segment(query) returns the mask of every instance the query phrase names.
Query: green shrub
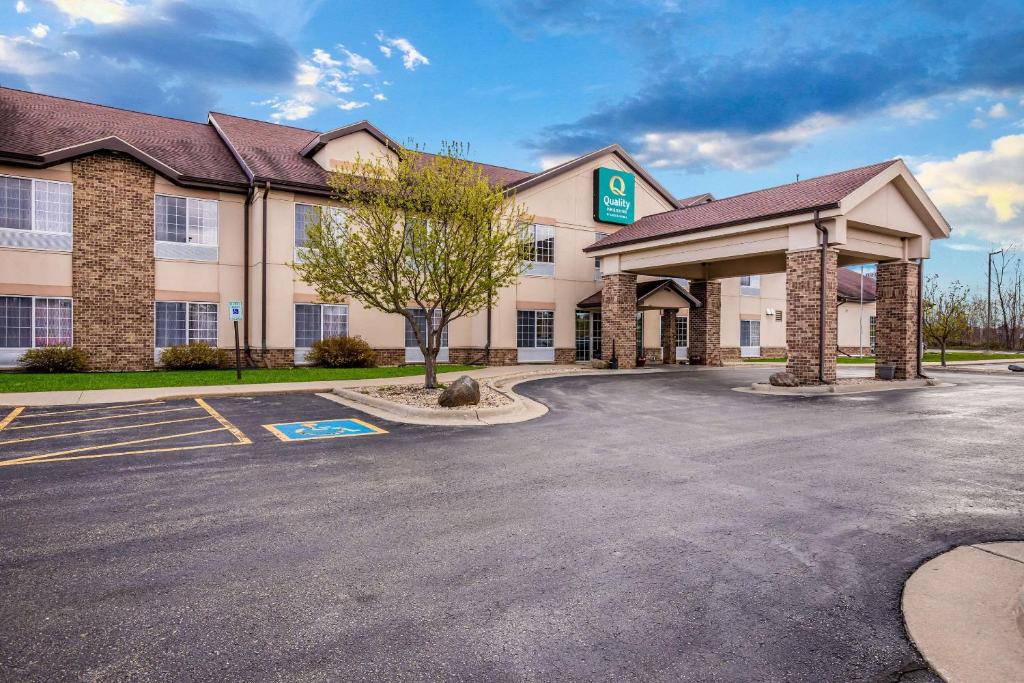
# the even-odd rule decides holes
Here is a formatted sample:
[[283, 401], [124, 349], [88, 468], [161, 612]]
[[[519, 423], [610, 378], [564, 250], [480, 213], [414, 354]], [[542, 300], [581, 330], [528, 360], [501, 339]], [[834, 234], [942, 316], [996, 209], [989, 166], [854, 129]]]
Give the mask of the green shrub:
[[165, 368], [174, 370], [187, 369], [215, 369], [228, 365], [228, 354], [224, 349], [216, 348], [205, 342], [196, 342], [191, 344], [168, 347], [161, 352], [160, 361]]
[[314, 343], [307, 357], [308, 361], [313, 365], [338, 368], [365, 368], [376, 367], [376, 354], [367, 342], [358, 337], [330, 337]]
[[86, 357], [83, 351], [79, 348], [67, 346], [48, 346], [28, 350], [18, 359], [18, 364], [24, 371], [44, 373], [63, 372], [81, 372], [87, 369]]

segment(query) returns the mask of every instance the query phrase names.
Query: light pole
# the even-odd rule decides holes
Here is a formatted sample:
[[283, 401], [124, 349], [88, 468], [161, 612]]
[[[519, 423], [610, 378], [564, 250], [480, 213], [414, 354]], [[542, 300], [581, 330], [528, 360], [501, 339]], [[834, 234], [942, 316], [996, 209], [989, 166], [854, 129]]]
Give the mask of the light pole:
[[987, 316], [986, 337], [988, 350], [991, 354], [992, 348], [992, 256], [1003, 253], [1006, 248], [1002, 248], [988, 253], [988, 280], [987, 303]]

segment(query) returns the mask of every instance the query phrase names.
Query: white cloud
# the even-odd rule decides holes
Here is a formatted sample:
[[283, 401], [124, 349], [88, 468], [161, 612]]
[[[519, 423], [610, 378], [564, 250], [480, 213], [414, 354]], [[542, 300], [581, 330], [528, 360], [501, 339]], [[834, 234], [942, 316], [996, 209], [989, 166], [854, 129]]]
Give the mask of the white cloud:
[[1009, 111], [1005, 104], [1001, 102], [995, 104], [989, 109], [988, 114], [989, 117], [995, 119], [1005, 118], [1009, 115]]
[[8, 36], [0, 35], [0, 71], [6, 71], [28, 78], [36, 77], [61, 72], [65, 63], [61, 56], [24, 36]]
[[50, 30], [48, 26], [41, 23], [37, 23], [36, 25], [31, 27], [29, 31], [32, 35], [38, 39], [42, 39], [46, 37]]
[[378, 70], [371, 60], [363, 56], [339, 46], [339, 47], [345, 54], [345, 65], [354, 72], [363, 75], [372, 75], [377, 74]]
[[310, 116], [315, 110], [313, 98], [301, 93], [291, 98], [274, 98], [254, 103], [263, 106], [269, 106], [273, 111], [271, 118], [276, 121], [286, 120], [291, 121], [299, 120]]
[[374, 100], [381, 101], [386, 101], [387, 97], [382, 93], [376, 93], [372, 96]]
[[968, 243], [948, 241], [943, 240], [937, 243], [951, 250], [963, 252], [984, 252], [990, 249], [986, 246]]
[[429, 59], [415, 48], [408, 39], [402, 37], [392, 38], [385, 35], [381, 30], [374, 35], [381, 44], [381, 51], [385, 56], [390, 57], [392, 53], [391, 47], [402, 53], [402, 59], [404, 68], [411, 71], [422, 65], [425, 66], [430, 64]]
[[969, 127], [973, 129], [983, 129], [987, 126], [986, 122], [982, 119], [976, 117], [969, 122]]
[[989, 149], [967, 152], [948, 160], [922, 162], [917, 168], [916, 175], [945, 216], [959, 233], [966, 234], [997, 244], [1019, 241], [1024, 233], [1024, 135], [1009, 135], [993, 140]]
[[575, 155], [555, 155], [551, 156], [545, 156], [540, 158], [540, 165], [542, 170], [547, 170], [572, 160], [572, 159], [576, 158]]
[[17, 14], [25, 14], [31, 11], [27, 4], [22, 0], [18, 0], [15, 5], [15, 9]]
[[126, 0], [50, 0], [53, 5], [73, 22], [84, 20], [96, 24], [112, 24], [121, 23], [129, 20], [144, 10], [140, 7], [129, 4]]
[[338, 108], [343, 110], [348, 111], [369, 106], [369, 102], [357, 101], [339, 101]]
[[314, 65], [307, 62], [299, 64], [298, 70], [296, 74], [296, 84], [300, 86], [316, 86], [320, 81], [322, 74], [320, 69]]
[[769, 164], [781, 158], [819, 134], [840, 124], [841, 120], [835, 117], [820, 115], [814, 115], [788, 128], [771, 132], [751, 134], [720, 131], [665, 133], [646, 133], [640, 140], [641, 146], [637, 156], [643, 163], [652, 167], [681, 167], [698, 170], [710, 167], [719, 167], [734, 170], [748, 170]]
[[938, 115], [931, 107], [927, 100], [915, 100], [890, 107], [887, 112], [890, 116], [910, 122], [914, 122], [937, 119]]
[[341, 66], [341, 62], [333, 58], [331, 54], [324, 50], [316, 47], [313, 51], [312, 60], [317, 64], [326, 69], [335, 69]]

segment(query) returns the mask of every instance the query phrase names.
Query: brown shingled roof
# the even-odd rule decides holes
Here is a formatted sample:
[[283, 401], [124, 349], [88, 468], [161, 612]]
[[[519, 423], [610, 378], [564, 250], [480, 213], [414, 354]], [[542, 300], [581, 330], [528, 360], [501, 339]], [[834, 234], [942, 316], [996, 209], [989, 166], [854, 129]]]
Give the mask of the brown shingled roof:
[[[838, 296], [839, 300], [861, 301], [861, 273], [847, 268], [839, 268], [837, 272], [838, 286]], [[876, 301], [876, 279], [864, 275], [863, 280], [863, 301], [868, 302]]]
[[796, 214], [819, 208], [838, 205], [840, 200], [899, 160], [890, 160], [872, 165], [734, 196], [647, 216], [588, 247], [583, 251], [592, 251], [618, 245], [627, 244], [770, 218]]
[[49, 154], [106, 138], [118, 138], [181, 175], [179, 180], [194, 180], [219, 184], [246, 185], [248, 180], [211, 125], [153, 115], [7, 88], [0, 88], [0, 154], [13, 160], [41, 164], [54, 157]]

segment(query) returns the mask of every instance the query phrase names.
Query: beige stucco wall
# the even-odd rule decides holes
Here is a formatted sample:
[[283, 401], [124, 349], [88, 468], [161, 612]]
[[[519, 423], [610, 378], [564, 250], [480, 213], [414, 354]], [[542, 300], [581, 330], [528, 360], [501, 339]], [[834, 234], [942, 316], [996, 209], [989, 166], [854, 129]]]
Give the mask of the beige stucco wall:
[[838, 345], [844, 348], [863, 347], [865, 355], [870, 353], [870, 318], [876, 315], [876, 302], [869, 302], [862, 305], [858, 302], [841, 304], [838, 309]]
[[[785, 346], [785, 275], [780, 273], [760, 275], [760, 294], [741, 294], [740, 278], [727, 278], [722, 280], [721, 337], [721, 346], [726, 347], [740, 347], [740, 320], [761, 320], [760, 335], [762, 347], [776, 347]], [[769, 309], [783, 311], [783, 320], [779, 321], [765, 312]]]

